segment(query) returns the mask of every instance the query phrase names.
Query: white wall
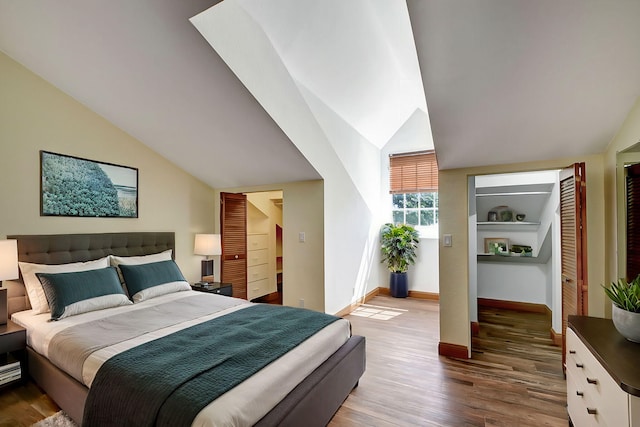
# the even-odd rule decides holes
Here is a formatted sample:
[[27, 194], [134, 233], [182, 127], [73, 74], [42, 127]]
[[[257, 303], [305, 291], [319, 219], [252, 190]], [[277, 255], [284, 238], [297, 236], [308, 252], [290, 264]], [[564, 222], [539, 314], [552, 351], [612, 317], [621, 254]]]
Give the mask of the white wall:
[[[324, 106], [314, 94], [294, 81], [271, 43], [253, 19], [237, 3], [223, 2], [216, 6], [216, 12], [201, 18], [207, 20], [204, 36], [324, 179], [324, 312], [335, 313], [348, 306], [361, 295], [378, 286], [379, 270], [375, 267], [378, 255], [379, 205], [380, 159], [378, 150]], [[285, 230], [289, 229], [286, 207], [288, 197], [285, 190]], [[319, 258], [315, 257], [312, 262], [319, 263]]]
[[531, 264], [484, 262], [478, 262], [478, 298], [482, 298], [540, 304], [547, 304], [547, 264]]

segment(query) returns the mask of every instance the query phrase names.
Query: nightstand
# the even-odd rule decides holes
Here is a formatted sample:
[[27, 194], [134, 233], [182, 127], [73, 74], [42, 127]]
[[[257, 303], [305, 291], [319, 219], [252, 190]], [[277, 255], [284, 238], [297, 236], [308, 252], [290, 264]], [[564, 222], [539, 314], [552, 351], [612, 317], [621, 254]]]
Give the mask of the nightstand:
[[218, 294], [226, 296], [232, 296], [232, 283], [227, 283], [213, 282], [208, 284], [204, 286], [198, 286], [192, 283], [191, 288], [194, 290], [202, 292]]
[[9, 320], [6, 325], [0, 325], [0, 388], [19, 382], [26, 377], [26, 330]]

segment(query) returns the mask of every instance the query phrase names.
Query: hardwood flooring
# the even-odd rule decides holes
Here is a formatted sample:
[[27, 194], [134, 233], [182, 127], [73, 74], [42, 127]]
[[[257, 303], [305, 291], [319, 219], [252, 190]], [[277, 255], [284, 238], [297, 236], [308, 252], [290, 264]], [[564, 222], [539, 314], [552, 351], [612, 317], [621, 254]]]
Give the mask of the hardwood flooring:
[[[567, 426], [565, 383], [561, 367], [561, 350], [551, 344], [549, 337], [549, 320], [545, 315], [484, 308], [479, 309], [480, 335], [474, 339], [473, 358], [468, 360], [449, 359], [436, 355], [439, 336], [439, 307], [437, 302], [415, 299], [397, 299], [386, 296], [377, 296], [350, 317], [354, 333], [367, 337], [367, 370], [360, 382], [331, 421], [330, 427], [441, 426], [483, 426], [492, 427]], [[0, 391], [0, 426], [27, 426], [56, 412], [56, 405], [31, 382], [24, 385]]]
[[379, 295], [369, 302], [369, 306], [392, 307], [403, 310], [402, 314], [385, 320], [349, 315], [354, 333], [367, 336], [367, 370], [359, 384], [333, 418], [330, 427], [355, 426], [510, 426], [567, 426], [566, 387], [561, 366], [561, 349], [552, 345], [549, 335], [550, 321], [544, 314], [520, 313], [507, 310], [483, 308], [479, 309], [480, 335], [473, 339], [472, 359], [467, 360], [450, 359], [438, 356], [437, 349], [439, 338], [439, 303], [414, 299], [396, 299]]

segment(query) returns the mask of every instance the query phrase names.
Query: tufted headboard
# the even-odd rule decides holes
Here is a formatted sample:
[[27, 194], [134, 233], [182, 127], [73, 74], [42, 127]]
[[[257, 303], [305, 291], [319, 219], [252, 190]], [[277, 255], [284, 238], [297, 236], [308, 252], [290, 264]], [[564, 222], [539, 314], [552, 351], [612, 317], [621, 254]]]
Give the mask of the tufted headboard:
[[[74, 262], [82, 262], [100, 258], [108, 255], [129, 256], [147, 255], [173, 249], [172, 255], [175, 259], [175, 232], [127, 232], [125, 233], [65, 234], [55, 235], [19, 235], [7, 236], [7, 239], [17, 239], [18, 261], [42, 264], [62, 264]], [[12, 313], [30, 308], [24, 284], [20, 281], [5, 281], [2, 285], [8, 288], [8, 309], [9, 317]]]

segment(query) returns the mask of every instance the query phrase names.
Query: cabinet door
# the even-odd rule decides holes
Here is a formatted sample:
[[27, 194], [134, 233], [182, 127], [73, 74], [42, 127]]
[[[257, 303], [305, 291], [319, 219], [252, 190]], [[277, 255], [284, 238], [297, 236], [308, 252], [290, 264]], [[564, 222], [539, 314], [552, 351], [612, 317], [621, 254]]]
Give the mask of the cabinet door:
[[562, 294], [562, 326], [563, 348], [563, 365], [565, 361], [566, 349], [566, 329], [569, 315], [587, 315], [588, 300], [587, 285], [586, 194], [586, 172], [584, 163], [578, 163], [560, 172], [561, 252]]
[[227, 283], [231, 283], [233, 288], [233, 296], [239, 298], [247, 299], [247, 263], [246, 210], [246, 196], [242, 194], [226, 193], [221, 193], [221, 241], [222, 245], [221, 266], [221, 281]]

